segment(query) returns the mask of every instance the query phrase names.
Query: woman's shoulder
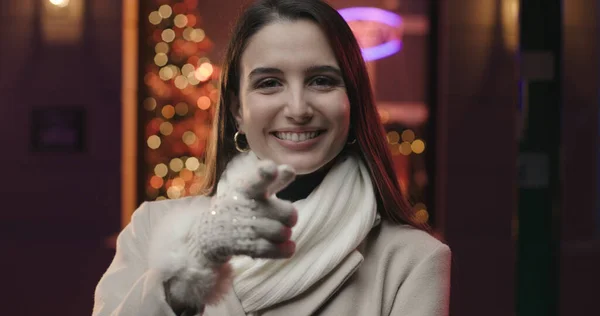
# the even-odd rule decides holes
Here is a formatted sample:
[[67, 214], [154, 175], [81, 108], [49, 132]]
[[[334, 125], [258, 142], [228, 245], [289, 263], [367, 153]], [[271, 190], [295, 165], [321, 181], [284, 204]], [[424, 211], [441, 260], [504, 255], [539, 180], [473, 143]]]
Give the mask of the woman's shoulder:
[[375, 239], [373, 243], [374, 248], [385, 253], [394, 253], [415, 261], [420, 261], [432, 256], [440, 255], [445, 256], [450, 254], [450, 248], [443, 242], [427, 232], [409, 225], [403, 224], [396, 224], [383, 220], [380, 226], [379, 233], [374, 235]]

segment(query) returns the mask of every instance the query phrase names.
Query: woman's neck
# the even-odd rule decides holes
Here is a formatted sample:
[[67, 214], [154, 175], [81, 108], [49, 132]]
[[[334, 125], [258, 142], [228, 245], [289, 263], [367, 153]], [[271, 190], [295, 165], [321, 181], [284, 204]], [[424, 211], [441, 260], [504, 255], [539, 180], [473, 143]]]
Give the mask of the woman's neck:
[[293, 202], [307, 198], [314, 190], [323, 180], [331, 168], [333, 164], [336, 159], [318, 170], [314, 172], [309, 174], [301, 175], [297, 176], [296, 179], [285, 188], [275, 195], [280, 199], [287, 200]]

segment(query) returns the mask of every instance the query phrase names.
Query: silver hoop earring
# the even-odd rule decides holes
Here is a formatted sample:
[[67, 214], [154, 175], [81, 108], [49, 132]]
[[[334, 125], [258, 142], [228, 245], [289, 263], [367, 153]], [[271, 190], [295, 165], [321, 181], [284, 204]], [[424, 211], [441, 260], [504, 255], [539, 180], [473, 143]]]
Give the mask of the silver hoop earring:
[[243, 148], [239, 145], [238, 140], [240, 135], [244, 135], [239, 132], [241, 131], [237, 131], [234, 135], [234, 143], [236, 150], [237, 150], [242, 153], [250, 151], [250, 147], [248, 146], [247, 148]]
[[357, 141], [357, 140], [355, 137], [354, 139], [348, 142], [347, 141], [347, 145], [352, 145], [356, 143]]

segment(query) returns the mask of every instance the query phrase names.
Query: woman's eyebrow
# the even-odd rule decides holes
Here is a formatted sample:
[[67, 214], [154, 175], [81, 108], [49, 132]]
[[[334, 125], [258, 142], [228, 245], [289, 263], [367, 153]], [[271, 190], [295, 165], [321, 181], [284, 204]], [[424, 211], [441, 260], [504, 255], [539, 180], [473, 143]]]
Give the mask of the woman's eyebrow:
[[341, 77], [342, 76], [342, 72], [341, 71], [338, 67], [327, 65], [320, 65], [318, 66], [314, 66], [310, 67], [305, 70], [305, 73], [309, 74], [327, 72], [335, 73], [337, 75]]
[[[257, 67], [252, 70], [248, 76], [251, 80], [254, 77], [262, 75], [283, 75], [283, 70], [273, 67]], [[305, 72], [307, 74], [321, 73], [326, 72], [330, 72], [335, 74], [341, 77], [342, 73], [338, 67], [329, 65], [319, 65], [317, 66], [312, 66], [306, 69]]]
[[256, 76], [268, 74], [271, 75], [275, 74], [279, 75], [283, 74], [283, 71], [277, 68], [269, 67], [257, 67], [250, 72], [248, 76], [251, 80], [251, 78]]

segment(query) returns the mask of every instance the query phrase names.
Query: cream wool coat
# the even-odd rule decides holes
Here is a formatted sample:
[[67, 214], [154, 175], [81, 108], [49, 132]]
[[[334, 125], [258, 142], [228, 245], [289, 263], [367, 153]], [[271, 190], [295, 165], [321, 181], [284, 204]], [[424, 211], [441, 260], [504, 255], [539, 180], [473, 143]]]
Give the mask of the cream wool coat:
[[[387, 315], [394, 316], [448, 316], [451, 253], [447, 246], [426, 233], [406, 225], [394, 225], [383, 221], [375, 226], [358, 249], [350, 254], [336, 269], [305, 293], [289, 301], [260, 312], [259, 316], [303, 316], [307, 315], [344, 316], [358, 315], [365, 316]], [[115, 258], [96, 287], [93, 316], [176, 316], [166, 302], [160, 274], [148, 268], [148, 251], [153, 228], [167, 216], [177, 216], [178, 211], [193, 209], [200, 210], [208, 207], [209, 199], [205, 197], [191, 197], [182, 199], [143, 203], [134, 214], [131, 223], [119, 234]], [[246, 316], [233, 290], [230, 290], [217, 306], [207, 306], [203, 316]], [[170, 240], [168, 236], [155, 236], [157, 240]]]

